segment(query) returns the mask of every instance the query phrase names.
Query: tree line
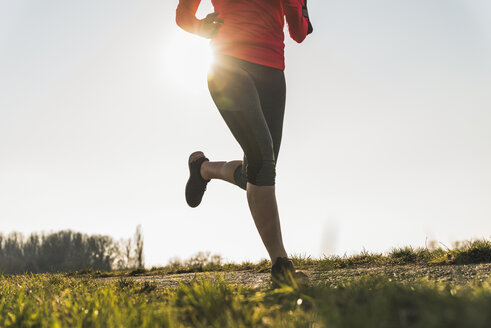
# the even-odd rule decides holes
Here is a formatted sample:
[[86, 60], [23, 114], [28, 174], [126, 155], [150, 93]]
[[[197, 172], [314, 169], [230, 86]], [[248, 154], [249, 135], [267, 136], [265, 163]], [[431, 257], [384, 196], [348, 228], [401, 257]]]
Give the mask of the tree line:
[[26, 238], [23, 234], [15, 232], [6, 236], [0, 233], [0, 273], [12, 274], [21, 273], [66, 272], [87, 269], [106, 271], [118, 269], [144, 268], [143, 241], [142, 227], [138, 224], [134, 237], [127, 239], [115, 240], [111, 237], [106, 235], [92, 235], [66, 230], [50, 233], [32, 233]]

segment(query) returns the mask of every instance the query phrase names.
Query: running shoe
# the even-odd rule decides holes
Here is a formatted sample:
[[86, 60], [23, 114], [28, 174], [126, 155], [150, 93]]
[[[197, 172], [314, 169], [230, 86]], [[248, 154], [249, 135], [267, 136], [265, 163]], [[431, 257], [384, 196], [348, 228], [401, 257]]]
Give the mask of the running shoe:
[[186, 185], [185, 191], [185, 195], [186, 199], [188, 205], [193, 208], [198, 206], [201, 202], [204, 193], [206, 190], [207, 183], [211, 180], [205, 180], [201, 175], [200, 170], [202, 163], [210, 160], [204, 156], [204, 152], [198, 151], [191, 154], [188, 160], [188, 164], [190, 175]]
[[309, 284], [309, 279], [307, 275], [301, 271], [295, 270], [293, 266], [293, 262], [289, 259], [285, 257], [279, 257], [276, 261], [272, 266], [271, 271], [271, 278], [274, 288], [278, 288], [286, 285], [294, 287], [305, 286]]

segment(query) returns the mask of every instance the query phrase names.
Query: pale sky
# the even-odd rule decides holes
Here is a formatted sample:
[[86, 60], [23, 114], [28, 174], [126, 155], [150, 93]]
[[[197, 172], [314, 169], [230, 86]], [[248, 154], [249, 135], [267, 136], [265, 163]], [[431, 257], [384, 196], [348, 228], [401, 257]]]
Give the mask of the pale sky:
[[[17, 1], [0, 0], [0, 229], [1, 233], [69, 230], [110, 235], [117, 239], [132, 236], [138, 223], [144, 227], [146, 266], [165, 264], [172, 257], [186, 258], [202, 250], [220, 254], [229, 261], [257, 261], [267, 256], [247, 207], [245, 191], [223, 181], [211, 181], [200, 207], [191, 210], [185, 202], [184, 187], [188, 177], [187, 158], [194, 150], [202, 150], [212, 160], [242, 159], [241, 149], [224, 123], [207, 90], [206, 75], [210, 59], [208, 41], [182, 31], [174, 24], [177, 1], [161, 0]], [[309, 8], [315, 31], [300, 46], [288, 39], [286, 45], [287, 104], [282, 144], [277, 167], [277, 196], [287, 253], [315, 256], [358, 253], [364, 250], [381, 253], [402, 245], [424, 247], [426, 239], [439, 241], [449, 246], [453, 241], [491, 237], [491, 6], [488, 0], [372, 0], [309, 0]], [[198, 15], [202, 17], [212, 10], [209, 1], [203, 1]]]

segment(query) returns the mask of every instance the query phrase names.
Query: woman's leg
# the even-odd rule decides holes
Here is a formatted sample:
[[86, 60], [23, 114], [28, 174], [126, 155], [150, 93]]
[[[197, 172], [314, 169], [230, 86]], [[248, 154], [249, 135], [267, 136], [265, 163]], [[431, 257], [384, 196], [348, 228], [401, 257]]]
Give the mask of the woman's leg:
[[207, 161], [202, 164], [200, 172], [202, 177], [207, 180], [214, 179], [220, 179], [231, 183], [245, 190], [246, 190], [247, 179], [246, 176], [244, 168], [243, 170], [244, 165], [247, 165], [247, 160], [245, 156], [243, 161], [238, 160], [226, 162], [224, 161], [214, 161], [216, 162]]
[[[260, 101], [262, 112], [270, 133], [273, 145], [274, 158], [276, 167], [281, 141], [285, 106], [286, 90], [284, 72], [262, 66], [248, 65], [247, 69], [254, 78]], [[275, 192], [275, 186], [266, 186], [262, 187], [247, 183], [247, 194], [249, 205], [252, 215], [256, 217], [255, 221], [257, 229], [267, 235], [265, 244], [270, 254], [273, 264], [278, 257], [287, 257], [282, 239], [280, 221]], [[271, 218], [268, 220], [261, 218]]]
[[[259, 98], [262, 112], [272, 138], [275, 164], [277, 164], [281, 141], [285, 106], [286, 90], [285, 80], [283, 72], [274, 69], [252, 64], [245, 67], [252, 76], [255, 77], [254, 81]], [[202, 164], [201, 173], [204, 179], [220, 179], [236, 185], [245, 190], [246, 190], [247, 180], [246, 170], [243, 166], [247, 166], [247, 159], [245, 155], [243, 161], [217, 162], [206, 162]]]
[[237, 66], [215, 66], [209, 77], [209, 86], [210, 92], [223, 118], [234, 136], [241, 146], [247, 158], [247, 197], [252, 216], [259, 233], [273, 263], [280, 257], [286, 257], [286, 252], [283, 245], [274, 185], [275, 167], [275, 153], [271, 135], [261, 107], [261, 102], [254, 81], [247, 72]]
[[277, 204], [275, 193], [275, 186], [257, 186], [247, 182], [247, 196], [249, 207], [257, 229], [261, 236], [263, 242], [270, 256], [272, 263], [274, 263], [278, 257], [287, 257], [282, 238], [281, 229]]
[[201, 166], [201, 174], [203, 178], [207, 180], [214, 179], [220, 179], [231, 183], [236, 184], [234, 176], [235, 171], [243, 162], [239, 160], [231, 161], [227, 162], [223, 161], [217, 161], [213, 162], [209, 161], [204, 162]]

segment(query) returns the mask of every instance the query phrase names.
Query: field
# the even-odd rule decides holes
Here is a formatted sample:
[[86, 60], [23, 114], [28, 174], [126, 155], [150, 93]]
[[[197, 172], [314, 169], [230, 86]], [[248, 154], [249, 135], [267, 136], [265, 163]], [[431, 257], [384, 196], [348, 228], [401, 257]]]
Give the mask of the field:
[[489, 241], [478, 241], [453, 250], [415, 250], [408, 248], [396, 250], [387, 255], [364, 254], [348, 258], [334, 258], [319, 260], [295, 257], [296, 266], [306, 271], [312, 281], [311, 286], [271, 288], [267, 271], [268, 263], [219, 264], [210, 262], [176, 263], [162, 268], [114, 272], [100, 272], [89, 270], [73, 273], [10, 275], [0, 276], [0, 327], [491, 327], [491, 246]]

